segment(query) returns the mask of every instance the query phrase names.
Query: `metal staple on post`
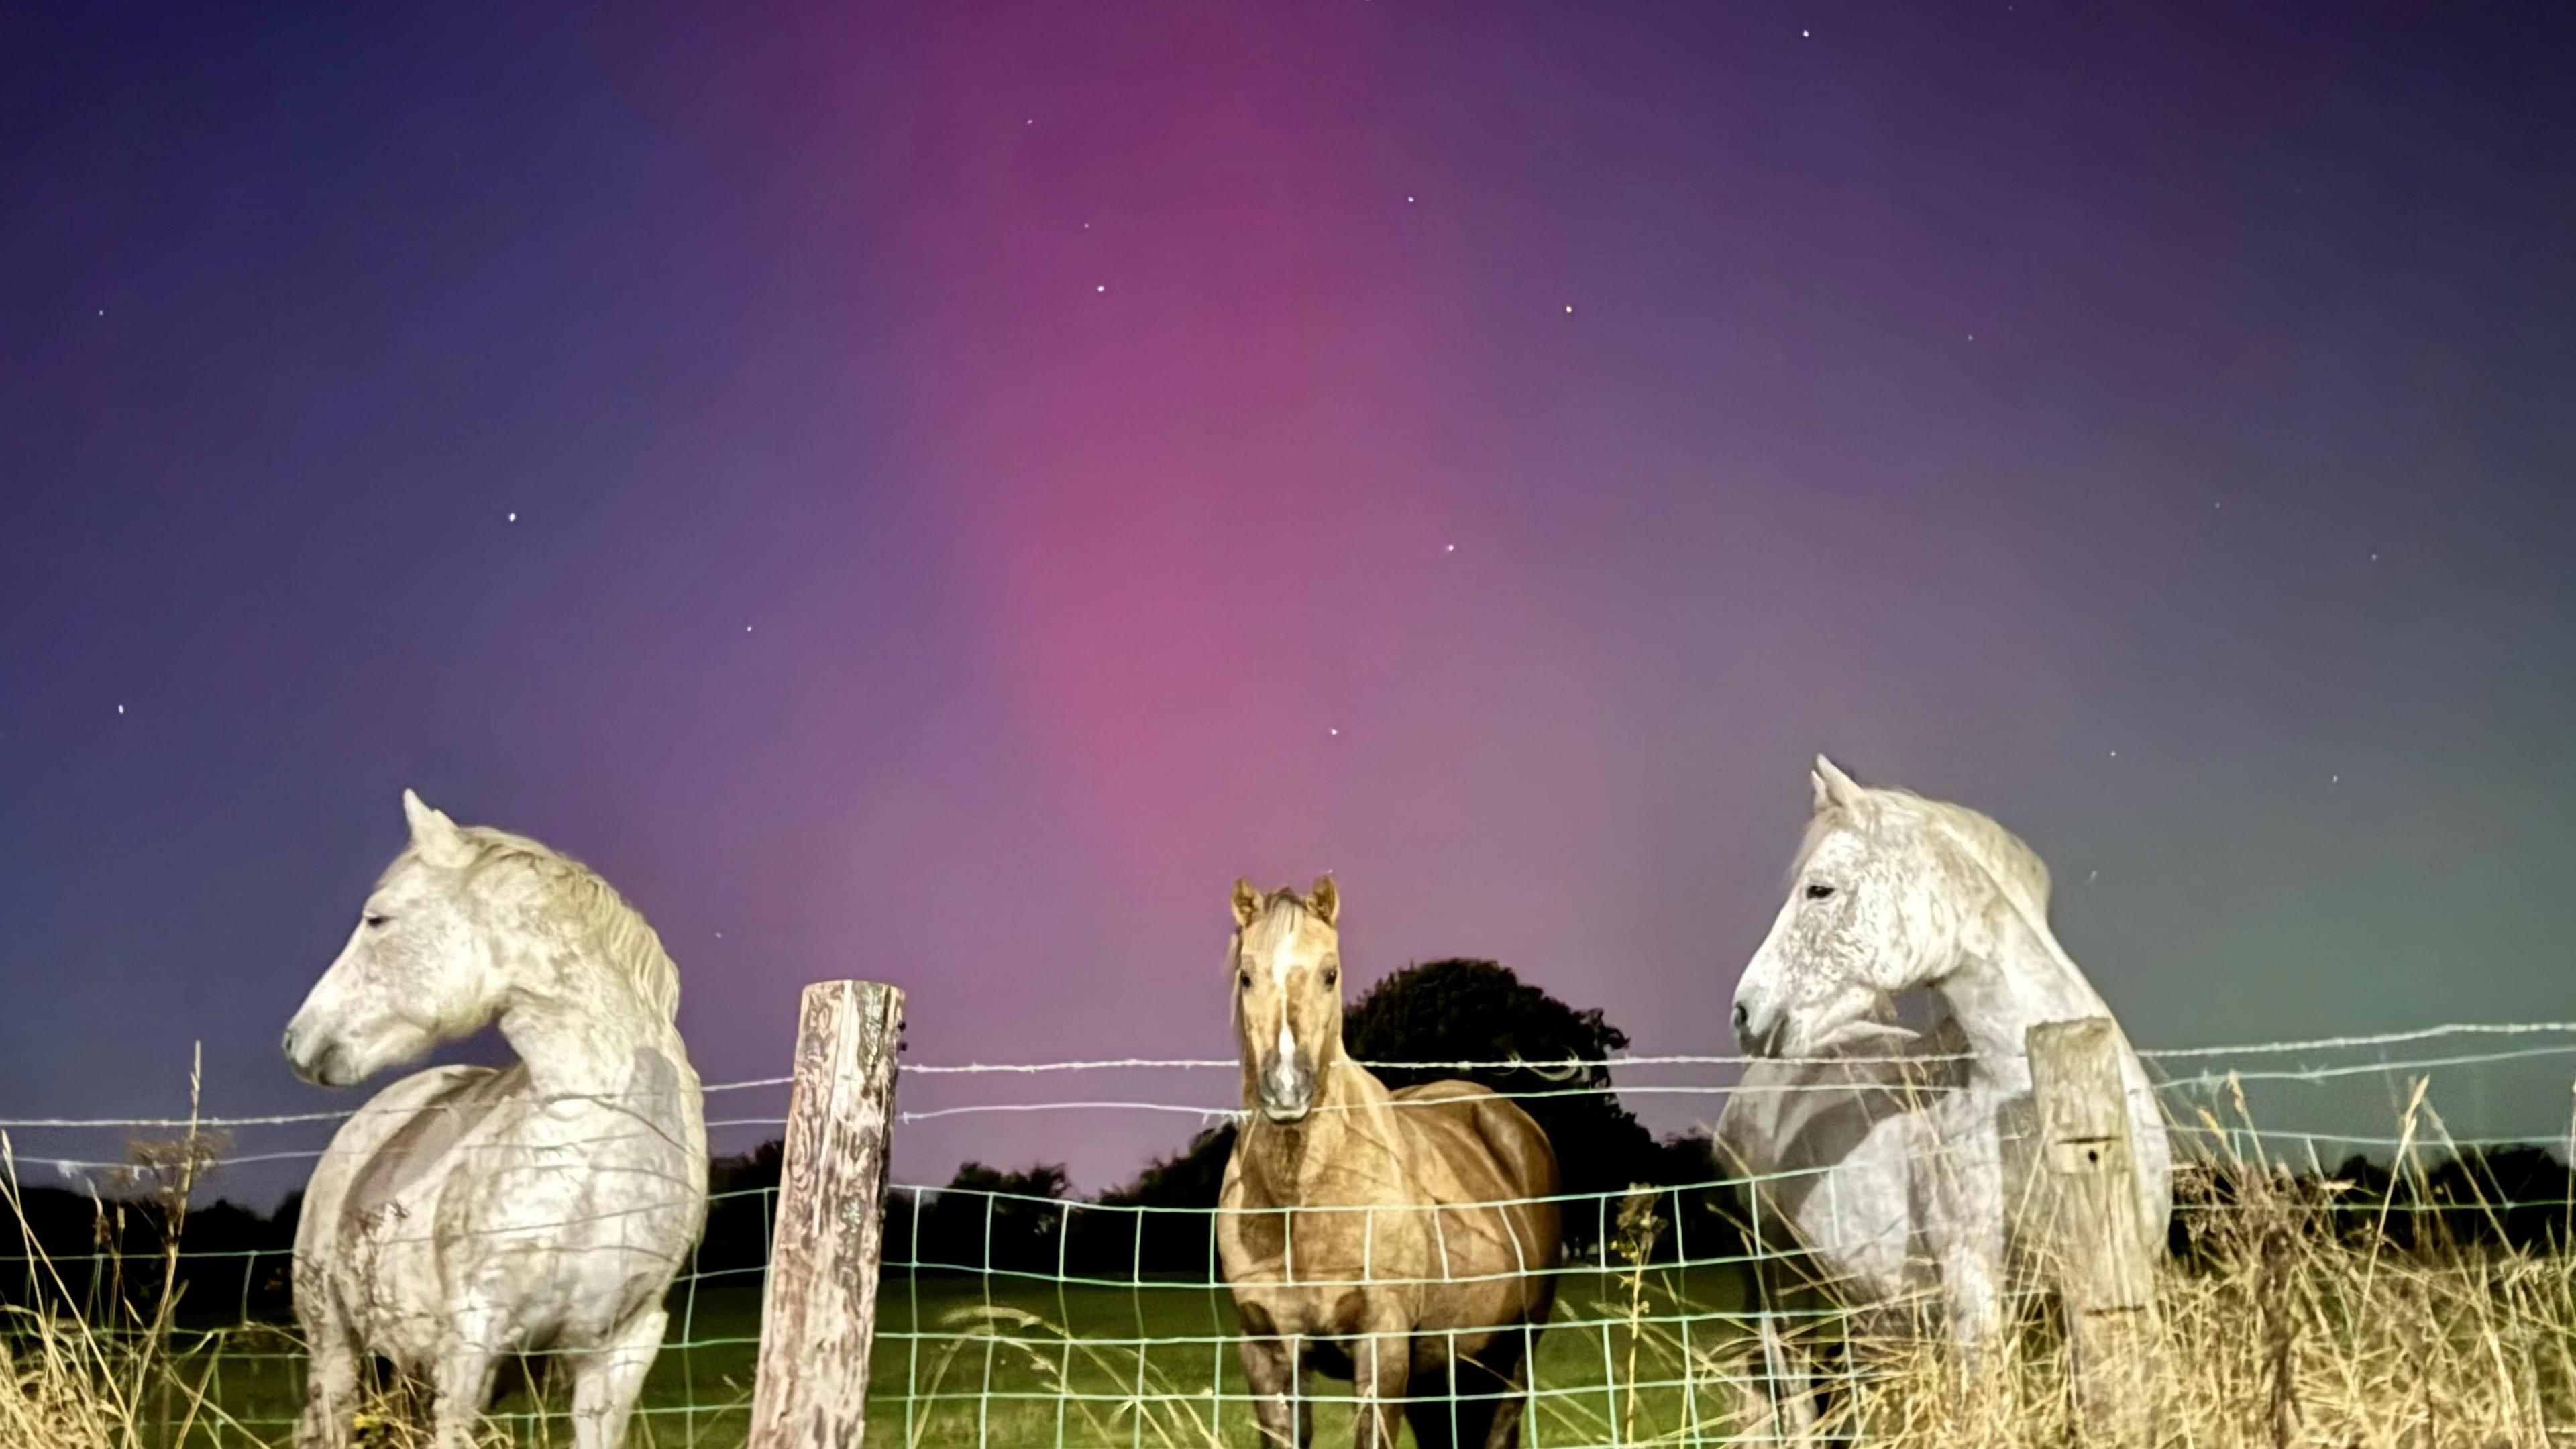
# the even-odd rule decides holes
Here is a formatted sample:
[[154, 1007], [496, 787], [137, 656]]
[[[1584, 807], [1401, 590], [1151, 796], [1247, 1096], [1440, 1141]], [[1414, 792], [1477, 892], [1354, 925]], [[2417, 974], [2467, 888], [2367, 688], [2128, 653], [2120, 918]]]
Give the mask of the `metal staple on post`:
[[880, 983], [841, 981], [808, 985], [801, 1004], [792, 1099], [786, 1124], [777, 1220], [764, 1302], [759, 1357], [747, 1449], [860, 1449], [864, 1438], [867, 1387], [884, 1242], [884, 1192], [904, 993]]
[[2093, 1441], [2135, 1448], [2154, 1443], [2157, 1433], [2160, 1335], [2155, 1294], [2154, 1259], [2139, 1201], [2117, 1026], [2107, 1017], [2034, 1025], [2026, 1039], [2053, 1213], [2052, 1260], [2074, 1363], [2077, 1405]]

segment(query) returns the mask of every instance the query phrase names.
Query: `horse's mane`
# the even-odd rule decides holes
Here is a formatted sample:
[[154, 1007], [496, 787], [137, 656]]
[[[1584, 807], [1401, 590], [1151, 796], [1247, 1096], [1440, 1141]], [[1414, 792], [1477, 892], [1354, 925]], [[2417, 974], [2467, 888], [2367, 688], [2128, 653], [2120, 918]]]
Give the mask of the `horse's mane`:
[[[2047, 866], [2028, 845], [1989, 816], [1963, 805], [1930, 799], [1896, 787], [1863, 786], [1866, 808], [1910, 816], [1951, 839], [2007, 896], [2034, 930], [2054, 944], [2047, 920], [2053, 882]], [[1802, 869], [1827, 832], [1851, 820], [1847, 808], [1836, 806], [1817, 813], [1808, 826], [1792, 870]]]
[[625, 974], [639, 996], [666, 1020], [676, 1020], [679, 992], [678, 971], [655, 930], [604, 878], [583, 863], [530, 838], [488, 826], [464, 826], [458, 832], [476, 851], [466, 873], [510, 865], [530, 871], [545, 887], [556, 903], [584, 926], [605, 957]]

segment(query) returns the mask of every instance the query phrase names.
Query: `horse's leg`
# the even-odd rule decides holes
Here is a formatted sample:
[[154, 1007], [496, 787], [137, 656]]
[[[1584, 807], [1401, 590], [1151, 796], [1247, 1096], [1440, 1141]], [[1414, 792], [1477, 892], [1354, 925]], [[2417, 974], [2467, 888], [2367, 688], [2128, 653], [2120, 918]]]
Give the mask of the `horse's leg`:
[[[348, 1449], [352, 1436], [352, 1416], [356, 1405], [361, 1347], [334, 1307], [318, 1301], [310, 1309], [299, 1299], [298, 1314], [308, 1353], [306, 1403], [294, 1437], [298, 1449]], [[326, 1287], [312, 1295], [317, 1299], [328, 1299]]]
[[2002, 1286], [1995, 1258], [1984, 1250], [1985, 1245], [1964, 1233], [1943, 1255], [1943, 1294], [1952, 1342], [1958, 1350], [1962, 1371], [1973, 1371], [1996, 1340], [2003, 1326]]
[[490, 1314], [469, 1309], [460, 1314], [453, 1333], [442, 1335], [441, 1354], [430, 1375], [433, 1393], [433, 1442], [436, 1449], [473, 1449], [476, 1428], [491, 1397], [500, 1355], [495, 1340], [497, 1327]]
[[1477, 1405], [1479, 1438], [1465, 1437], [1466, 1419], [1462, 1414], [1462, 1445], [1482, 1445], [1487, 1449], [1516, 1449], [1520, 1436], [1520, 1424], [1527, 1403], [1526, 1386], [1531, 1372], [1536, 1329], [1525, 1323], [1500, 1334], [1485, 1356], [1485, 1361], [1472, 1372], [1479, 1392], [1488, 1396]]
[[1352, 1358], [1357, 1399], [1354, 1408], [1354, 1442], [1358, 1449], [1396, 1449], [1410, 1393], [1412, 1343], [1406, 1325], [1380, 1323], [1370, 1325], [1353, 1348]]
[[668, 1316], [658, 1308], [633, 1318], [609, 1343], [573, 1358], [573, 1432], [575, 1449], [620, 1449], [625, 1439], [629, 1417], [663, 1341]]
[[1441, 1375], [1425, 1375], [1416, 1382], [1416, 1402], [1407, 1416], [1421, 1449], [1454, 1445], [1459, 1449], [1510, 1449], [1518, 1443], [1519, 1422], [1525, 1407], [1522, 1378], [1532, 1334], [1528, 1325], [1517, 1325], [1497, 1331], [1481, 1353], [1452, 1358]]
[[1803, 1347], [1790, 1343], [1773, 1312], [1765, 1312], [1758, 1321], [1762, 1364], [1762, 1382], [1753, 1406], [1762, 1426], [1762, 1437], [1783, 1444], [1807, 1444], [1814, 1440], [1817, 1411], [1811, 1367]]
[[1298, 1391], [1300, 1372], [1293, 1341], [1283, 1334], [1245, 1332], [1238, 1345], [1253, 1403], [1254, 1414], [1264, 1449], [1304, 1449], [1311, 1437], [1311, 1411]]
[[1455, 1398], [1458, 1382], [1457, 1367], [1453, 1362], [1441, 1368], [1413, 1375], [1408, 1382], [1404, 1418], [1412, 1428], [1417, 1449], [1452, 1449], [1458, 1445], [1472, 1443], [1462, 1432], [1464, 1427], [1455, 1416], [1459, 1407]]

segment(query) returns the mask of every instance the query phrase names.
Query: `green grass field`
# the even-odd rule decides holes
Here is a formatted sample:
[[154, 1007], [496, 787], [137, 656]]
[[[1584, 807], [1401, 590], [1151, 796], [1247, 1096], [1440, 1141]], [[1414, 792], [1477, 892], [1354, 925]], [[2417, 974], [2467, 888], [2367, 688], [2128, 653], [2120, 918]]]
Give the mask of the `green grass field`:
[[[1228, 1294], [1194, 1284], [1130, 1286], [1065, 1285], [1004, 1277], [890, 1276], [884, 1285], [871, 1383], [869, 1443], [890, 1446], [1157, 1446], [1255, 1443]], [[1682, 1316], [1724, 1313], [1734, 1308], [1738, 1282], [1732, 1270], [1647, 1273], [1642, 1281], [1590, 1271], [1568, 1273], [1538, 1355], [1530, 1445], [1714, 1439], [1734, 1391], [1707, 1376], [1743, 1354], [1730, 1319], [1695, 1317], [1688, 1324], [1692, 1385], [1683, 1387]], [[744, 1441], [759, 1326], [758, 1288], [701, 1284], [675, 1294], [669, 1338], [649, 1382], [634, 1443], [664, 1449], [727, 1449]], [[207, 1409], [187, 1437], [188, 1449], [262, 1449], [287, 1443], [300, 1402], [301, 1356], [286, 1332], [258, 1327], [218, 1332], [181, 1361], [183, 1380], [204, 1385]], [[521, 1375], [505, 1375], [495, 1423], [521, 1445], [567, 1444], [562, 1389], [533, 1394]], [[1321, 1444], [1349, 1437], [1349, 1384], [1312, 1378]]]

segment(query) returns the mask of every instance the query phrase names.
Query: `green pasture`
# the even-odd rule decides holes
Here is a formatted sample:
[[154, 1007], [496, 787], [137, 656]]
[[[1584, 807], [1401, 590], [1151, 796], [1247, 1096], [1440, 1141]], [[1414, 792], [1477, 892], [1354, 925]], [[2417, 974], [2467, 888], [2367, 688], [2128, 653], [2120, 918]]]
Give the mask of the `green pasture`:
[[[883, 1287], [871, 1383], [868, 1442], [873, 1446], [1105, 1446], [1252, 1445], [1256, 1440], [1234, 1343], [1236, 1321], [1228, 1294], [1199, 1284], [1085, 1285], [1029, 1279], [890, 1275]], [[1642, 1276], [1586, 1270], [1563, 1277], [1554, 1324], [1541, 1338], [1527, 1445], [1687, 1443], [1720, 1439], [1741, 1398], [1728, 1376], [1748, 1373], [1748, 1344], [1732, 1317], [1740, 1288], [1733, 1269], [1648, 1270]], [[633, 1444], [664, 1449], [729, 1449], [744, 1442], [759, 1327], [759, 1288], [701, 1283], [675, 1292], [668, 1339], [647, 1386]], [[185, 1449], [270, 1449], [287, 1444], [300, 1403], [301, 1356], [289, 1333], [254, 1326], [181, 1335], [179, 1415], [191, 1396], [202, 1402]], [[534, 1371], [505, 1374], [493, 1434], [524, 1446], [568, 1444], [567, 1393]], [[1349, 1384], [1314, 1377], [1319, 1443], [1348, 1442]], [[364, 1436], [391, 1446], [404, 1441], [379, 1429]]]

